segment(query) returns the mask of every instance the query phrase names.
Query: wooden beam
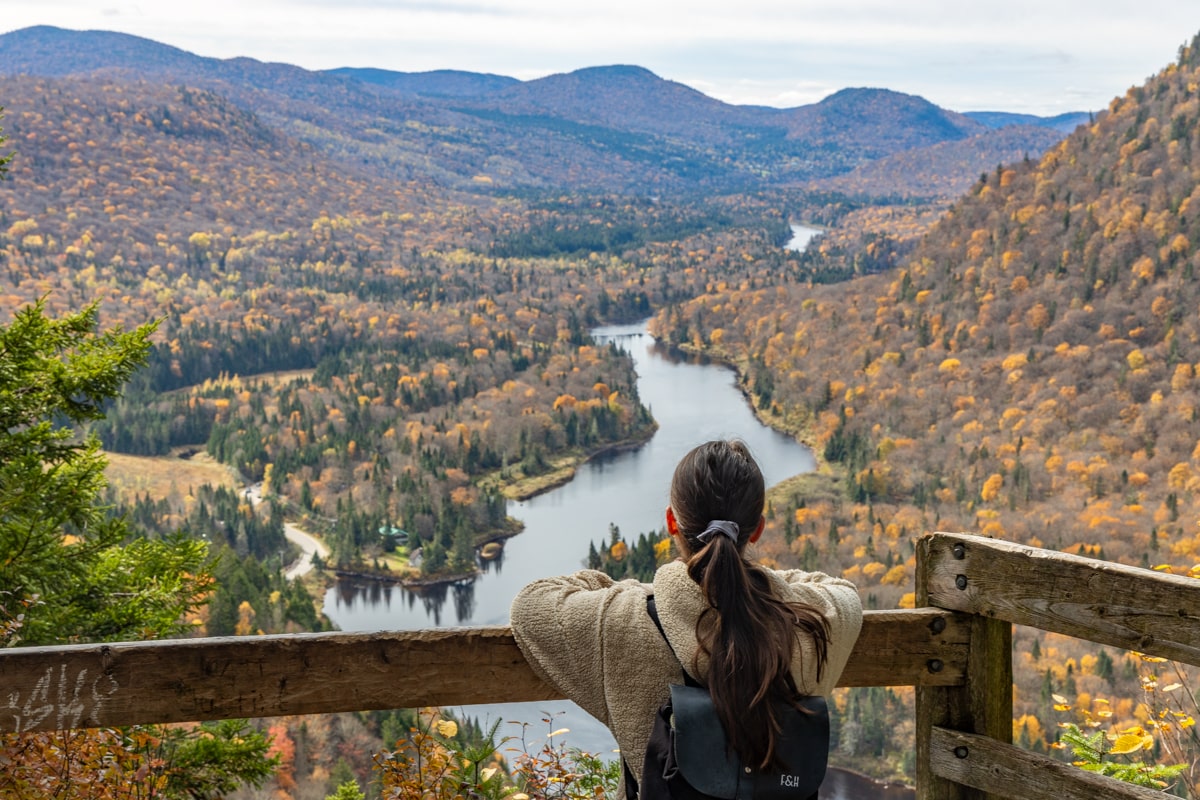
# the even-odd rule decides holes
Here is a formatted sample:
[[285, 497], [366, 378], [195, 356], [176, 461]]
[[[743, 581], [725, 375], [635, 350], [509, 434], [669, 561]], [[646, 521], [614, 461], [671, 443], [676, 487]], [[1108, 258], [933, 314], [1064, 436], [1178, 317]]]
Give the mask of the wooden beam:
[[0, 650], [0, 730], [16, 731], [158, 723], [409, 707], [423, 705], [493, 701], [499, 693], [512, 700], [544, 700], [557, 695], [532, 673], [506, 627], [368, 633], [329, 633], [215, 638]]
[[[506, 627], [368, 633], [330, 633], [196, 639], [0, 650], [0, 731], [12, 732], [414, 707], [556, 699], [562, 697], [533, 673]], [[866, 612], [862, 633], [840, 684], [851, 686], [961, 683], [967, 663], [970, 617], [940, 610], [923, 609], [914, 611]]]
[[1094, 800], [1099, 797], [1108, 800], [1161, 800], [1165, 796], [1162, 792], [1117, 781], [983, 736], [934, 727], [931, 732], [930, 761], [933, 773], [941, 778], [997, 796], [1019, 800]]
[[936, 533], [929, 537], [928, 605], [977, 614], [1200, 666], [1200, 581], [967, 534]]
[[972, 619], [969, 615], [928, 608], [911, 610], [865, 611], [862, 630], [839, 682], [838, 686], [954, 686], [963, 682], [968, 662]]

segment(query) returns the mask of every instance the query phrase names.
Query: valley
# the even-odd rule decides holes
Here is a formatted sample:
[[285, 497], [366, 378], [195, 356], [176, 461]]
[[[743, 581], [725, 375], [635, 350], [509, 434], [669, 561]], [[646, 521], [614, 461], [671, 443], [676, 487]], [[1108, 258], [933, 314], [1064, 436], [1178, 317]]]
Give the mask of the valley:
[[[216, 636], [321, 630], [356, 600], [334, 573], [393, 578], [401, 568], [433, 588], [405, 597], [416, 625], [471, 621], [477, 602], [456, 588], [468, 574], [517, 582], [515, 551], [545, 549], [559, 569], [586, 561], [619, 577], [640, 577], [671, 554], [651, 520], [610, 531], [601, 507], [587, 537], [551, 548], [514, 537], [497, 560], [480, 559], [479, 546], [512, 535], [549, 488], [597, 479], [614, 449], [647, 459], [688, 412], [666, 394], [652, 394], [631, 351], [596, 333], [646, 320], [657, 347], [731, 366], [739, 410], [785, 432], [785, 448], [809, 448], [813, 464], [774, 474], [762, 561], [850, 577], [871, 609], [913, 606], [914, 539], [931, 530], [963, 531], [1190, 576], [1200, 558], [1199, 329], [1195, 312], [1200, 213], [1200, 56], [1193, 41], [1168, 67], [1097, 112], [1046, 118], [951, 112], [918, 97], [880, 89], [845, 89], [816, 104], [783, 110], [725, 104], [636, 66], [595, 67], [526, 82], [468, 73], [315, 72], [245, 59], [207, 59], [130, 35], [33, 28], [0, 35], [0, 127], [15, 155], [0, 189], [0, 324], [39, 299], [50, 316], [96, 304], [103, 327], [156, 324], [145, 363], [86, 429], [106, 450], [110, 507], [148, 542], [188, 541], [206, 551], [205, 596], [185, 620], [191, 632]], [[1153, 668], [1133, 654], [1017, 630], [1015, 741], [1053, 754], [1058, 722], [1107, 707], [1114, 727], [1151, 726], [1155, 699], [1143, 689]], [[912, 778], [911, 690], [842, 690], [835, 763], [891, 780]], [[362, 778], [399, 717], [346, 718], [346, 769]], [[338, 759], [314, 749], [292, 773], [322, 786]], [[821, 227], [806, 248], [785, 247], [799, 224]], [[278, 735], [298, 742], [302, 720], [287, 720]], [[482, 602], [492, 622], [508, 605], [493, 597]], [[739, 416], [713, 436], [756, 424]]]

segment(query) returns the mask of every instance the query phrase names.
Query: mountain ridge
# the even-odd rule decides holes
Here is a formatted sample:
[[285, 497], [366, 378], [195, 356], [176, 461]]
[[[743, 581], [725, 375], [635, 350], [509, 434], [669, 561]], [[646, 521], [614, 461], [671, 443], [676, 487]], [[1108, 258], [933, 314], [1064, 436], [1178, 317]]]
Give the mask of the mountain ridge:
[[520, 82], [514, 78], [495, 74], [446, 69], [417, 72], [405, 72], [374, 68], [361, 68], [343, 67], [323, 71], [324, 73], [389, 88], [401, 92], [421, 96], [444, 97], [464, 97], [491, 94]]
[[1014, 125], [1031, 125], [1048, 128], [1065, 133], [1070, 133], [1081, 124], [1091, 121], [1093, 115], [1089, 112], [1066, 112], [1051, 116], [1039, 116], [1028, 114], [988, 111], [964, 111], [964, 115], [981, 123], [990, 128], [1001, 128]]
[[845, 89], [815, 104], [788, 109], [728, 104], [633, 64], [590, 67], [528, 81], [454, 70], [413, 73], [344, 68], [321, 72], [245, 57], [218, 59], [203, 57], [144, 38], [106, 31], [73, 31], [41, 25], [0, 35], [0, 73], [62, 77], [103, 74], [119, 80], [165, 81], [220, 92], [283, 132], [339, 157], [406, 179], [420, 176], [471, 191], [557, 191], [565, 188], [632, 193], [739, 191], [765, 186], [800, 186], [812, 179], [842, 174], [887, 155], [986, 133], [986, 125], [918, 98], [884, 89]]

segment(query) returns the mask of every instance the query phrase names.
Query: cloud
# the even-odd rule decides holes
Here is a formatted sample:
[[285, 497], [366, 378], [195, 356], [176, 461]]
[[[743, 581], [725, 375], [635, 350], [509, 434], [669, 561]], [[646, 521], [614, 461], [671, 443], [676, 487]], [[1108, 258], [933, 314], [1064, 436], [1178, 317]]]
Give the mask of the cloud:
[[470, 3], [436, 0], [339, 0], [335, 2], [328, 0], [287, 0], [286, 5], [290, 7], [325, 8], [334, 10], [342, 14], [351, 14], [365, 10], [382, 10], [399, 13], [414, 12], [429, 12], [453, 14], [479, 14], [493, 16], [505, 16], [514, 12], [503, 3]]
[[685, 6], [664, 0], [609, 0], [603, 3], [536, 0], [139, 0], [137, 5], [96, 6], [85, 0], [5, 0], [5, 25], [54, 24], [72, 28], [115, 28], [213, 57], [247, 56], [308, 67], [369, 66], [406, 71], [452, 68], [510, 75], [524, 80], [592, 65], [635, 63], [729, 101], [791, 106], [848, 86], [880, 86], [925, 96], [937, 103], [961, 109], [997, 108], [1018, 111], [1060, 109], [1065, 100], [1094, 109], [1170, 62], [1178, 46], [1200, 29], [1200, 5], [1193, 0], [1013, 0], [973, 3], [956, 0], [745, 0], [692, 0]]

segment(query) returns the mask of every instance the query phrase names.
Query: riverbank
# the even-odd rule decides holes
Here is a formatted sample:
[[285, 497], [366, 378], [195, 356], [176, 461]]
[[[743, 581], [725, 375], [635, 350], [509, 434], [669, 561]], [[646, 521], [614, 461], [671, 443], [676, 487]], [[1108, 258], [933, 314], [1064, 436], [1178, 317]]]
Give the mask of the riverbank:
[[484, 476], [478, 483], [481, 487], [495, 487], [510, 500], [525, 501], [566, 485], [575, 477], [576, 470], [585, 463], [594, 458], [638, 449], [651, 439], [659, 427], [656, 421], [638, 435], [588, 451], [582, 450], [568, 451], [552, 460], [550, 470], [527, 476], [515, 467], [507, 467]]
[[693, 356], [700, 356], [733, 369], [736, 376], [736, 387], [757, 420], [769, 428], [792, 438], [809, 449], [815, 463], [814, 471], [788, 477], [768, 488], [768, 499], [773, 503], [790, 496], [801, 496], [811, 503], [824, 499], [835, 503], [845, 497], [846, 470], [839, 464], [832, 464], [824, 459], [823, 448], [819, 447], [812, 413], [796, 407], [777, 410], [777, 403], [764, 408], [748, 386], [749, 360], [744, 357], [736, 357], [720, 348], [698, 347], [690, 343], [678, 344], [678, 349]]
[[[512, 467], [496, 471], [481, 478], [476, 484], [482, 487], [495, 487], [511, 501], [523, 501], [539, 496], [569, 483], [574, 477], [578, 468], [593, 458], [635, 450], [643, 446], [654, 434], [659, 426], [654, 422], [640, 435], [591, 450], [570, 452], [561, 455], [552, 461], [550, 470], [534, 475], [514, 474]], [[382, 581], [397, 584], [413, 591], [466, 582], [474, 579], [482, 571], [476, 564], [469, 570], [438, 575], [423, 575], [405, 561], [397, 564], [395, 559], [385, 556], [375, 561], [381, 568], [374, 569], [333, 570], [335, 576]], [[503, 528], [480, 535], [475, 544], [477, 550], [491, 543], [501, 543], [523, 531], [524, 524], [509, 516]]]
[[811, 451], [815, 466], [814, 471], [789, 477], [769, 488], [769, 494], [779, 497], [790, 495], [802, 496], [810, 503], [826, 500], [837, 502], [846, 496], [846, 472], [842, 465], [829, 463], [824, 457], [823, 448], [818, 447], [813, 415], [806, 411], [795, 409], [781, 413], [771, 408], [763, 408], [746, 385], [745, 378], [747, 374], [744, 359], [741, 364], [729, 359], [717, 359], [733, 368], [737, 374], [737, 386], [757, 419], [764, 425], [794, 438]]
[[776, 410], [772, 407], [763, 407], [747, 385], [749, 360], [744, 357], [735, 357], [722, 349], [709, 347], [698, 347], [690, 343], [677, 344], [678, 349], [690, 355], [704, 357], [733, 369], [736, 375], [736, 386], [757, 419], [769, 428], [792, 437], [812, 451], [819, 470], [826, 466], [822, 453], [816, 448], [816, 434], [811, 413], [797, 408]]
[[[435, 575], [422, 575], [418, 567], [413, 567], [406, 558], [389, 554], [374, 558], [374, 564], [371, 568], [361, 567], [352, 569], [330, 568], [334, 576], [378, 581], [400, 585], [407, 589], [418, 590], [473, 580], [480, 572], [478, 565], [469, 570]], [[521, 533], [524, 527], [523, 523], [510, 517], [500, 528], [490, 530], [478, 536], [474, 545], [476, 550], [480, 550], [490, 544], [503, 542]]]
[[[658, 426], [655, 422], [637, 436], [586, 451], [579, 450], [561, 454], [553, 460], [549, 471], [527, 476], [512, 467], [497, 470], [479, 479], [476, 485], [486, 488], [495, 488], [512, 501], [525, 501], [565, 485], [573, 479], [578, 468], [593, 458], [634, 450], [643, 446], [654, 434]], [[417, 591], [473, 581], [481, 572], [480, 566], [473, 564], [470, 569], [433, 575], [424, 575], [405, 558], [389, 554], [374, 557], [372, 566], [360, 566], [352, 569], [334, 568], [330, 570], [335, 577], [377, 581], [399, 585], [407, 589]], [[522, 532], [525, 524], [509, 516], [501, 528], [485, 532], [477, 537], [475, 549], [480, 550], [490, 544], [503, 542]]]

